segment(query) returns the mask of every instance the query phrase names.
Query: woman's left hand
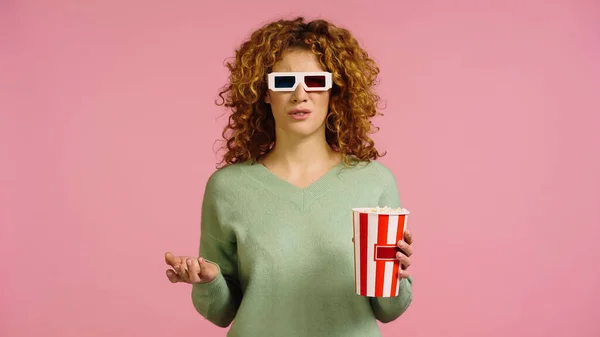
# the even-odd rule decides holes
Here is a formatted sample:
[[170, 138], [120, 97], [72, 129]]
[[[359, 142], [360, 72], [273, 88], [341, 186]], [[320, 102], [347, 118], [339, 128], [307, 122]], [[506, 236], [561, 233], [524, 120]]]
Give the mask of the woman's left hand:
[[411, 231], [406, 230], [404, 234], [404, 240], [399, 241], [397, 245], [400, 251], [396, 252], [396, 257], [400, 262], [402, 267], [398, 274], [398, 276], [400, 279], [409, 277], [407, 270], [411, 263], [411, 257], [413, 252], [412, 250], [413, 236]]

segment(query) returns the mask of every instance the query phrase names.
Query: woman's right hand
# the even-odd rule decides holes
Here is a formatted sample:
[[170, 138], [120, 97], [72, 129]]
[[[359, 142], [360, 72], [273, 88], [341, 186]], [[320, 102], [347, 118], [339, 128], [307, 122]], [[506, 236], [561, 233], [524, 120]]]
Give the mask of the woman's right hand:
[[190, 284], [207, 283], [213, 281], [218, 276], [219, 270], [218, 266], [205, 260], [204, 258], [198, 258], [186, 256], [175, 256], [168, 251], [165, 255], [165, 262], [173, 268], [166, 271], [167, 277], [171, 283], [185, 282]]

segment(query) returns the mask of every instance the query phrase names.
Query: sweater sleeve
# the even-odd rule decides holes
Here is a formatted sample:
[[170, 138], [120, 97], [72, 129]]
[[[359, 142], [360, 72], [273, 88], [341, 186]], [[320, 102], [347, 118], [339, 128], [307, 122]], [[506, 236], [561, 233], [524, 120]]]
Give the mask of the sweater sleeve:
[[235, 238], [224, 229], [223, 222], [223, 213], [219, 210], [223, 203], [222, 197], [223, 189], [218, 187], [219, 183], [213, 175], [207, 182], [202, 204], [201, 219], [201, 228], [199, 256], [205, 258], [208, 262], [215, 263], [219, 268], [219, 274], [213, 281], [202, 284], [193, 284], [192, 289], [192, 302], [195, 308], [201, 315], [214, 324], [220, 327], [226, 327], [230, 325], [236, 314], [242, 298], [242, 294], [237, 275], [237, 250]]
[[[412, 301], [412, 277], [401, 280], [400, 284], [399, 295], [395, 297], [373, 297], [369, 298], [372, 309], [377, 320], [383, 323], [391, 322], [401, 316], [408, 308]], [[379, 200], [379, 206], [383, 207], [387, 206], [396, 208], [401, 207], [399, 194], [395, 178], [389, 170], [385, 169], [381, 176], [384, 180], [382, 193]]]

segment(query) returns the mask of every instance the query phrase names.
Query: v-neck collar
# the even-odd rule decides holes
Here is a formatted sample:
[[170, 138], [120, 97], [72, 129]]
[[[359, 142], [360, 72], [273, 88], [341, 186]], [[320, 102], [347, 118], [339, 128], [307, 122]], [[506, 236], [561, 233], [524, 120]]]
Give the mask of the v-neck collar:
[[251, 162], [247, 163], [250, 175], [263, 183], [268, 190], [278, 195], [284, 200], [290, 201], [296, 205], [301, 212], [305, 212], [311, 205], [313, 201], [320, 199], [327, 192], [337, 187], [336, 180], [339, 181], [339, 174], [346, 165], [343, 160], [331, 168], [320, 177], [305, 187], [300, 187], [293, 184], [280, 177], [275, 174], [262, 164], [255, 162]]

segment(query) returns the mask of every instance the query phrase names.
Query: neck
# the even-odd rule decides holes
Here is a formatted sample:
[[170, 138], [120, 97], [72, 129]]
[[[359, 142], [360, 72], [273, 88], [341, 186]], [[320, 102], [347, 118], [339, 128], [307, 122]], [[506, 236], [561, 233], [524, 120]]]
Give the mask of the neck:
[[299, 139], [285, 136], [281, 137], [278, 135], [276, 143], [274, 147], [265, 158], [264, 164], [268, 166], [278, 166], [290, 171], [303, 171], [323, 168], [325, 166], [331, 166], [337, 164], [341, 158], [326, 142], [324, 135], [317, 134], [310, 137]]

